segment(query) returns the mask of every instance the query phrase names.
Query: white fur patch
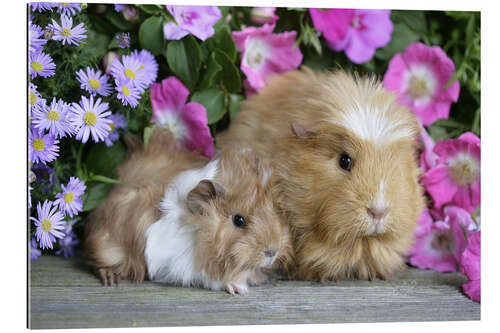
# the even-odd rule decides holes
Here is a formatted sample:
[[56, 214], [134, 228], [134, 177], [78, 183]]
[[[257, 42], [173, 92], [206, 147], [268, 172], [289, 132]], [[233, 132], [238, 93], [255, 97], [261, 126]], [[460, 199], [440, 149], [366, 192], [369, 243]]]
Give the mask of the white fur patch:
[[389, 115], [388, 111], [379, 110], [370, 106], [361, 106], [357, 103], [352, 109], [345, 112], [340, 115], [340, 119], [334, 119], [333, 122], [344, 127], [352, 132], [359, 137], [363, 139], [369, 140], [379, 145], [407, 137], [411, 137], [413, 134], [409, 129], [400, 122], [397, 121]]
[[388, 206], [385, 199], [385, 184], [382, 179], [379, 184], [378, 191], [376, 196], [372, 203], [372, 207], [376, 210], [384, 210]]
[[221, 282], [209, 280], [205, 273], [196, 271], [194, 262], [195, 256], [194, 229], [181, 223], [181, 219], [187, 209], [185, 201], [188, 194], [203, 179], [214, 180], [217, 171], [218, 159], [208, 163], [204, 168], [188, 170], [178, 175], [167, 188], [160, 204], [162, 217], [148, 228], [145, 235], [146, 239], [145, 257], [150, 280], [185, 286], [200, 286], [216, 290], [221, 290]]

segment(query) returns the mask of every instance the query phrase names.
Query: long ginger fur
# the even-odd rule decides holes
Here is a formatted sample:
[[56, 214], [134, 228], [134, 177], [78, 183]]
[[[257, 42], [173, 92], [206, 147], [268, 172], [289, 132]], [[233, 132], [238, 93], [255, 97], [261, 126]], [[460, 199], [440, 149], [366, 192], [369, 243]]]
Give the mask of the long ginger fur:
[[[407, 109], [397, 103], [394, 94], [387, 92], [376, 78], [352, 76], [341, 71], [330, 73], [315, 73], [306, 68], [273, 78], [262, 91], [245, 102], [228, 130], [217, 136], [218, 147], [249, 147], [256, 153], [270, 160], [276, 181], [274, 188], [274, 201], [289, 224], [293, 234], [294, 260], [284, 270], [296, 278], [319, 280], [349, 278], [372, 279], [376, 277], [385, 278], [405, 268], [404, 255], [412, 246], [416, 221], [424, 207], [423, 192], [418, 182], [420, 171], [416, 163], [417, 136], [420, 130], [416, 119]], [[382, 233], [369, 233], [370, 223], [365, 210], [380, 189], [382, 182], [383, 198], [391, 205]], [[353, 159], [353, 168], [349, 173], [339, 168], [338, 157], [347, 152]], [[373, 131], [360, 120], [374, 116], [380, 131]], [[362, 113], [368, 109], [375, 114]]]

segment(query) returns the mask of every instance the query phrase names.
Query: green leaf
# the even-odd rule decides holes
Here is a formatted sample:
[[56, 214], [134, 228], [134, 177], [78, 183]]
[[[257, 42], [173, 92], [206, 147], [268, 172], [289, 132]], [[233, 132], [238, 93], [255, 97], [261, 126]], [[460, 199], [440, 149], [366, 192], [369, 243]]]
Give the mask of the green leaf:
[[161, 17], [151, 16], [142, 23], [139, 29], [139, 42], [141, 47], [149, 50], [152, 54], [156, 56], [162, 53], [164, 48], [165, 43], [165, 39], [163, 33], [163, 23]]
[[107, 183], [95, 183], [89, 182], [91, 183], [87, 183], [87, 189], [83, 197], [83, 206], [82, 210], [85, 212], [92, 210], [98, 206], [105, 198], [112, 185]]
[[189, 35], [180, 40], [174, 40], [169, 42], [167, 47], [166, 56], [168, 65], [175, 75], [179, 77], [188, 88], [190, 91], [194, 88], [198, 80], [199, 74], [201, 67], [201, 51], [200, 47], [195, 39], [192, 35]]
[[223, 67], [215, 60], [215, 54], [211, 53], [208, 59], [208, 61], [206, 65], [206, 68], [203, 73], [201, 79], [199, 86], [200, 89], [206, 89], [212, 87], [216, 84], [218, 75], [220, 71], [221, 71]]
[[230, 96], [229, 104], [230, 120], [232, 121], [236, 115], [240, 110], [240, 104], [244, 99], [244, 97], [240, 95], [232, 94]]
[[472, 126], [472, 132], [478, 136], [479, 138], [480, 136], [480, 126], [481, 110], [482, 109], [478, 108], [475, 113], [475, 115]]
[[152, 133], [155, 126], [155, 124], [153, 124], [144, 128], [143, 137], [143, 144], [144, 150], [147, 150], [147, 148], [149, 144], [150, 137]]
[[124, 184], [124, 182], [111, 178], [105, 176], [99, 175], [93, 175], [87, 180], [90, 181], [95, 181], [103, 183], [114, 184]]
[[205, 43], [209, 50], [212, 51], [218, 49], [223, 52], [227, 55], [231, 62], [235, 63], [237, 53], [235, 44], [232, 38], [231, 33], [229, 27], [225, 26], [221, 26], [214, 34], [214, 35], [205, 41]]
[[89, 172], [100, 175], [111, 176], [115, 170], [123, 161], [125, 157], [126, 150], [123, 144], [119, 141], [115, 141], [112, 146], [108, 147], [102, 142], [97, 144], [93, 145], [88, 154], [85, 161]]
[[397, 53], [403, 52], [406, 48], [410, 44], [419, 40], [419, 35], [416, 33], [405, 24], [403, 23], [395, 23], [390, 43], [384, 47], [377, 50], [375, 56], [377, 58], [383, 60], [387, 60], [393, 57]]
[[224, 103], [224, 92], [217, 88], [210, 88], [194, 93], [191, 99], [191, 101], [197, 102], [201, 104], [206, 108], [208, 121], [209, 125], [213, 124], [220, 120], [224, 115], [226, 113], [226, 109]]
[[123, 31], [131, 31], [134, 27], [134, 25], [130, 22], [125, 19], [122, 14], [117, 12], [113, 10], [110, 10], [106, 11], [105, 16], [114, 26]]
[[229, 92], [234, 93], [241, 91], [242, 86], [242, 82], [239, 70], [238, 69], [225, 53], [217, 49], [213, 51], [216, 62], [222, 67], [222, 71], [218, 75], [223, 83], [224, 86]]
[[162, 13], [162, 8], [157, 5], [135, 5], [138, 7], [143, 11], [148, 14], [153, 15], [157, 15]]
[[407, 25], [411, 30], [415, 32], [421, 36], [428, 35], [427, 24], [426, 19], [424, 11], [414, 10], [393, 10], [391, 13], [391, 19], [396, 23], [403, 23]]
[[459, 122], [455, 121], [451, 119], [440, 119], [432, 123], [436, 126], [442, 127], [457, 128], [464, 128], [467, 127], [463, 124]]
[[108, 45], [111, 38], [105, 34], [99, 33], [93, 30], [88, 30], [87, 33], [88, 38], [81, 44], [81, 48], [83, 55], [89, 55], [89, 56], [99, 60], [105, 55], [108, 50]]

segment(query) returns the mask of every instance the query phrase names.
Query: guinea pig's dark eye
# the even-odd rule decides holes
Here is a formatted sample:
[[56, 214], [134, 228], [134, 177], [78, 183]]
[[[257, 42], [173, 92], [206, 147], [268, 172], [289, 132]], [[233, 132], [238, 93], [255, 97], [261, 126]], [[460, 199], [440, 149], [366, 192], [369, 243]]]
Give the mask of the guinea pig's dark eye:
[[246, 222], [244, 217], [240, 215], [237, 214], [232, 216], [234, 217], [232, 218], [233, 222], [234, 225], [239, 228], [245, 228], [246, 226]]
[[352, 163], [350, 156], [345, 153], [344, 153], [340, 155], [339, 162], [339, 166], [343, 169], [347, 171], [351, 171]]

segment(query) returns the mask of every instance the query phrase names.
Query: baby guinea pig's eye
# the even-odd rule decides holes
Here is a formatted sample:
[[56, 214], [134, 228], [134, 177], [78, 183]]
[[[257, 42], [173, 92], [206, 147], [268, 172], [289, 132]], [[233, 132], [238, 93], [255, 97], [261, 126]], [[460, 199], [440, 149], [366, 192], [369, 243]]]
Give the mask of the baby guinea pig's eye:
[[244, 217], [240, 215], [236, 214], [235, 216], [234, 214], [232, 218], [234, 226], [238, 227], [239, 228], [245, 228], [246, 226], [246, 222]]
[[352, 165], [352, 161], [351, 157], [347, 154], [346, 153], [342, 153], [340, 156], [339, 161], [339, 166], [343, 169], [350, 172], [351, 170]]

